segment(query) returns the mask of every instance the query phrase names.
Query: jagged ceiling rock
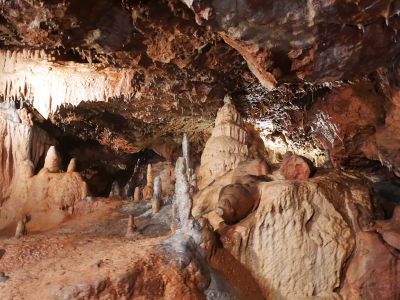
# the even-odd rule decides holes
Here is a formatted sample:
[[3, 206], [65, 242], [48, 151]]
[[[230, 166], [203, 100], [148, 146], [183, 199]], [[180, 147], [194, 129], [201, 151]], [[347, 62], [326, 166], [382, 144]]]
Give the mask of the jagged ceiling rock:
[[322, 82], [355, 77], [368, 73], [385, 64], [399, 52], [398, 38], [400, 3], [394, 0], [370, 1], [249, 1], [245, 0], [239, 1], [183, 0], [195, 12], [198, 23], [211, 26], [214, 30], [220, 32], [226, 42], [240, 52], [247, 62], [252, 71], [266, 88], [271, 89], [280, 81], [295, 77], [313, 82]]

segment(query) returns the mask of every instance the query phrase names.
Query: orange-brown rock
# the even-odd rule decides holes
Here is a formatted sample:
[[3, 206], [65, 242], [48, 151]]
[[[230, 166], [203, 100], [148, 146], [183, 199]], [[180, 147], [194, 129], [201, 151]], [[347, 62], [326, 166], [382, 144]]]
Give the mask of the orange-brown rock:
[[141, 200], [141, 198], [140, 187], [135, 187], [133, 200], [135, 203], [139, 203]]
[[353, 233], [352, 223], [347, 222], [351, 217], [349, 210], [350, 205], [362, 207], [366, 214], [372, 217], [372, 209], [369, 190], [364, 185], [362, 180], [350, 175], [331, 172], [305, 181], [282, 181], [262, 182], [258, 184], [260, 195], [260, 202], [257, 209], [240, 222], [221, 231], [222, 239], [225, 248], [227, 249], [250, 270], [264, 292], [264, 296], [268, 299], [300, 299], [310, 297], [325, 297], [329, 299], [339, 298], [337, 292], [341, 285], [341, 275], [345, 268], [346, 261], [350, 258], [355, 248], [356, 239]]
[[149, 163], [147, 167], [146, 180], [146, 185], [143, 190], [143, 199], [149, 201], [147, 200], [151, 200], [153, 196], [153, 192], [154, 176], [152, 169], [152, 165], [150, 164]]
[[21, 110], [16, 109], [13, 102], [0, 103], [0, 205], [10, 196], [11, 188], [15, 182], [21, 181], [18, 177], [19, 165], [24, 163], [25, 160], [30, 160], [33, 165], [33, 169], [37, 167], [40, 160], [45, 154], [52, 141], [45, 131], [36, 126], [31, 126], [25, 123], [20, 117]]
[[304, 157], [292, 154], [286, 154], [281, 164], [280, 171], [285, 180], [304, 180], [308, 179], [311, 175], [312, 171], [312, 164], [309, 160]]
[[214, 180], [229, 171], [237, 167], [240, 162], [245, 161], [248, 157], [248, 150], [246, 142], [247, 135], [242, 118], [230, 100], [227, 96], [223, 107], [218, 112], [215, 122], [215, 126], [209, 139], [206, 144], [202, 154], [200, 168], [198, 174], [198, 188], [202, 189], [208, 185]]
[[[219, 195], [218, 204], [218, 213], [225, 222], [225, 223], [230, 224], [236, 223], [246, 217], [255, 207], [259, 199], [259, 195], [256, 188], [251, 186], [251, 183], [244, 184], [242, 183], [235, 183], [226, 186], [222, 188]], [[255, 179], [252, 183], [256, 185], [258, 183]], [[245, 180], [248, 178], [245, 177], [241, 180]]]
[[377, 221], [374, 226], [370, 227], [371, 218], [362, 208], [351, 206], [352, 219], [355, 232], [357, 246], [346, 272], [344, 283], [341, 293], [345, 300], [366, 299], [400, 299], [400, 268], [399, 241], [400, 233], [399, 208], [396, 208], [395, 213], [390, 221]]
[[[368, 147], [369, 139], [375, 132], [378, 127], [384, 123], [384, 107], [382, 104], [382, 98], [374, 89], [371, 83], [362, 81], [353, 86], [345, 86], [337, 89], [322, 101], [315, 104], [310, 112], [311, 119], [310, 124], [314, 136], [329, 153], [330, 158], [333, 164], [337, 166], [346, 163], [351, 159], [364, 157], [366, 152], [365, 147]], [[366, 155], [371, 157], [371, 154]]]
[[155, 141], [151, 144], [151, 148], [154, 152], [163, 157], [168, 161], [171, 162], [173, 159], [173, 155], [178, 146], [173, 139], [169, 138], [160, 138]]
[[218, 202], [221, 191], [225, 186], [232, 184], [246, 184], [247, 188], [251, 187], [251, 192], [253, 195], [257, 193], [253, 188], [259, 181], [268, 181], [269, 179], [265, 177], [269, 172], [269, 168], [266, 162], [260, 159], [253, 160], [249, 160], [238, 164], [237, 168], [228, 172], [224, 175], [216, 179], [215, 182], [196, 193], [193, 199], [193, 206], [192, 213], [195, 218], [205, 215], [213, 215], [209, 218], [211, 224], [214, 228], [218, 228], [218, 223], [224, 220], [217, 214]]

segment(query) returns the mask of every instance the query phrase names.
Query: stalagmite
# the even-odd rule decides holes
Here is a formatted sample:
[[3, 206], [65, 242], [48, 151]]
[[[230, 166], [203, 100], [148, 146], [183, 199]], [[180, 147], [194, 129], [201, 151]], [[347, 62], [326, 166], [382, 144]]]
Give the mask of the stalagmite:
[[121, 190], [119, 185], [117, 181], [115, 181], [112, 183], [111, 190], [109, 196], [109, 198], [115, 198], [120, 199], [121, 197]]
[[174, 204], [176, 208], [177, 215], [176, 216], [178, 224], [177, 225], [178, 228], [184, 228], [188, 227], [189, 221], [191, 216], [192, 200], [189, 193], [189, 186], [186, 175], [186, 161], [184, 157], [179, 157], [176, 163], [175, 172], [176, 179], [175, 188], [175, 195]]
[[230, 97], [226, 96], [224, 100], [224, 106], [219, 109], [215, 122], [215, 126], [209, 139], [206, 144], [201, 158], [201, 162], [198, 179], [198, 187], [200, 190], [207, 186], [214, 180], [229, 171], [237, 167], [239, 163], [248, 159], [247, 135], [242, 118], [231, 101]]
[[134, 222], [134, 216], [131, 214], [130, 213], [128, 220], [127, 228], [126, 237], [132, 237], [134, 234], [135, 229], [136, 231], [136, 226]]
[[134, 191], [134, 200], [132, 200], [136, 203], [139, 203], [141, 199], [140, 187], [137, 186]]
[[143, 196], [144, 200], [151, 200], [153, 195], [153, 189], [154, 179], [153, 175], [152, 166], [151, 164], [148, 164], [147, 171], [146, 179], [147, 179], [146, 185], [143, 191]]
[[183, 135], [182, 146], [182, 150], [183, 156], [186, 161], [186, 171], [188, 180], [190, 180], [190, 145], [187, 133], [184, 133]]
[[67, 172], [76, 172], [77, 167], [76, 165], [77, 163], [75, 158], [72, 158], [70, 161], [69, 166], [68, 164]]
[[152, 210], [153, 214], [154, 214], [158, 213], [161, 207], [162, 201], [162, 188], [161, 179], [158, 175], [154, 180], [154, 191], [152, 199]]
[[18, 223], [16, 229], [15, 237], [18, 238], [23, 237], [21, 236], [27, 235], [26, 223], [29, 221], [29, 217], [28, 216], [24, 216]]
[[59, 155], [59, 154], [54, 146], [51, 146], [48, 150], [45, 160], [44, 167], [45, 170], [46, 168], [49, 172], [53, 173], [56, 173], [60, 171], [61, 163], [61, 159]]

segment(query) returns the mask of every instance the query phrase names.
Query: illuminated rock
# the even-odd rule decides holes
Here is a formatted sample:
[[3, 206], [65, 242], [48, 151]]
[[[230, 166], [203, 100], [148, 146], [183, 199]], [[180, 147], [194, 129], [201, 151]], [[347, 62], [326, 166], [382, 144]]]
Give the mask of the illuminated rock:
[[224, 100], [224, 105], [218, 112], [215, 122], [215, 126], [209, 139], [206, 144], [202, 154], [200, 167], [198, 175], [198, 186], [200, 190], [204, 188], [214, 180], [229, 171], [237, 167], [240, 162], [245, 161], [248, 157], [248, 150], [246, 142], [246, 137], [247, 135], [242, 118], [238, 112], [228, 96]]

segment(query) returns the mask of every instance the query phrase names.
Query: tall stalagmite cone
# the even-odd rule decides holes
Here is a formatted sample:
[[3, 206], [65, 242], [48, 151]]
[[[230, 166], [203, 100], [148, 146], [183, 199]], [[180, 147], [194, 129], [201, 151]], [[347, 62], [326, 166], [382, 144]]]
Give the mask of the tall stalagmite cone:
[[140, 187], [136, 187], [134, 191], [134, 201], [135, 203], [139, 203], [141, 199]]
[[162, 197], [162, 187], [161, 178], [158, 176], [157, 176], [154, 181], [154, 191], [152, 201], [152, 210], [153, 214], [154, 214], [158, 213], [161, 207]]
[[176, 181], [175, 186], [175, 195], [173, 205], [174, 215], [175, 219], [172, 221], [177, 222], [177, 228], [184, 228], [188, 227], [191, 216], [192, 200], [189, 193], [189, 185], [187, 175], [186, 159], [180, 156], [177, 160], [175, 170]]
[[147, 170], [147, 174], [146, 178], [147, 180], [146, 185], [143, 191], [143, 194], [144, 200], [151, 200], [153, 195], [153, 189], [154, 179], [152, 169], [152, 165], [150, 164], [148, 164]]
[[53, 146], [51, 146], [48, 150], [48, 151], [45, 158], [44, 168], [51, 172], [55, 173], [60, 171], [61, 165], [61, 159], [55, 147]]
[[74, 158], [72, 158], [69, 163], [67, 170], [67, 172], [76, 172], [77, 167], [76, 166], [76, 159]]
[[133, 215], [129, 215], [127, 229], [126, 236], [129, 237], [133, 236], [134, 232], [136, 228], [136, 227], [134, 223], [134, 217]]

